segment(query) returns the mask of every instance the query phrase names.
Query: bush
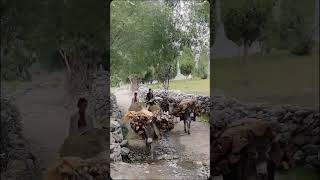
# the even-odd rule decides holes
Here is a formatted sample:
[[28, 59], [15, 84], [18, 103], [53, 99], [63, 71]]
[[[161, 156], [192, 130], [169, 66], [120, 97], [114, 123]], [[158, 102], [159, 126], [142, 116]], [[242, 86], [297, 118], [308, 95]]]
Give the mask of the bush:
[[207, 51], [202, 51], [200, 57], [198, 64], [198, 66], [195, 72], [196, 72], [196, 76], [202, 79], [207, 79], [208, 77], [208, 56], [206, 52]]
[[185, 48], [184, 46], [183, 51], [180, 57], [179, 56], [180, 66], [180, 70], [181, 74], [185, 75], [183, 76], [188, 76], [193, 72], [195, 64], [193, 56], [192, 51], [190, 48], [186, 47]]
[[311, 39], [309, 39], [303, 38], [305, 39], [301, 39], [296, 42], [293, 43], [291, 47], [290, 45], [290, 49], [289, 49], [292, 54], [297, 55], [305, 55], [310, 54], [311, 48], [312, 50], [312, 45], [313, 43]]
[[114, 75], [112, 76], [111, 77], [111, 87], [119, 87], [121, 82], [121, 78], [115, 75]]

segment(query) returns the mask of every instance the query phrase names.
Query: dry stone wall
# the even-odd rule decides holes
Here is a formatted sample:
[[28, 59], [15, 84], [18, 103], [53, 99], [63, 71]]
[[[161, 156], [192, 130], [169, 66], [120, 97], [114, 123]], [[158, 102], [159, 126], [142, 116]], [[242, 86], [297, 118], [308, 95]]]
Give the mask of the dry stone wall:
[[[154, 90], [154, 95], [160, 97], [168, 94], [168, 96], [176, 99], [195, 98], [205, 107], [205, 111], [209, 114], [211, 108], [210, 123], [216, 129], [222, 129], [232, 122], [245, 117], [249, 117], [261, 119], [268, 121], [271, 123], [275, 131], [280, 134], [280, 141], [292, 146], [291, 150], [293, 155], [294, 160], [298, 163], [308, 164], [314, 167], [320, 168], [320, 129], [319, 110], [312, 109], [291, 105], [273, 105], [262, 103], [252, 103], [248, 104], [242, 103], [236, 99], [225, 96], [224, 94], [220, 92], [215, 94], [211, 100], [210, 104], [210, 97], [206, 96], [195, 96], [177, 91], [170, 90], [166, 92], [163, 90]], [[148, 92], [148, 88], [144, 87], [140, 87], [140, 98], [144, 99], [147, 92]]]
[[40, 179], [38, 166], [38, 162], [35, 157], [31, 152], [30, 146], [27, 140], [23, 137], [22, 132], [21, 117], [19, 112], [16, 106], [11, 101], [7, 99], [1, 98], [1, 140], [0, 144], [1, 172], [1, 179], [8, 180], [35, 180]]

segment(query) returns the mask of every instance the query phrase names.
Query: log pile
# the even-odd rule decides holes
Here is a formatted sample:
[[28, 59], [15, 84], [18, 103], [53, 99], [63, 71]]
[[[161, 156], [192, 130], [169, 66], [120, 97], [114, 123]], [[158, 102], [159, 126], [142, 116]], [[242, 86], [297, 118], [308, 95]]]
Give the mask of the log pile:
[[197, 105], [196, 100], [192, 99], [185, 99], [180, 102], [179, 103], [174, 110], [173, 115], [178, 116], [176, 117], [180, 117], [182, 113], [183, 113], [185, 109], [194, 105], [196, 106], [196, 111], [197, 110], [199, 109]]
[[63, 144], [59, 151], [60, 159], [56, 164], [56, 165], [48, 169], [47, 173], [44, 179], [47, 180], [63, 180], [67, 179], [92, 180], [99, 180], [106, 179], [109, 175], [109, 153], [110, 147], [107, 141], [109, 137], [109, 130], [102, 129], [98, 129], [94, 128], [82, 133], [82, 134], [75, 136], [71, 136], [66, 139]]
[[172, 116], [168, 114], [161, 114], [161, 115], [157, 117], [156, 122], [157, 127], [162, 130], [165, 131], [169, 131], [173, 129], [174, 127], [174, 121], [173, 116]]
[[[129, 119], [130, 121], [130, 125], [133, 130], [138, 134], [142, 136], [144, 135], [144, 129], [146, 125], [147, 122], [153, 121], [160, 130], [164, 131], [168, 131], [173, 129], [174, 128], [174, 124], [173, 117], [167, 114], [161, 114], [161, 110], [159, 106], [158, 105], [155, 105], [148, 107], [148, 110], [146, 107], [142, 107], [142, 109], [138, 111], [129, 111], [124, 115], [123, 120], [127, 122]], [[130, 108], [133, 109], [135, 108]]]
[[64, 157], [53, 167], [49, 169], [44, 179], [45, 180], [63, 180], [67, 179], [88, 180], [100, 180], [107, 179], [109, 176], [109, 161], [106, 159], [99, 159], [95, 158], [89, 159], [84, 159], [77, 157]]

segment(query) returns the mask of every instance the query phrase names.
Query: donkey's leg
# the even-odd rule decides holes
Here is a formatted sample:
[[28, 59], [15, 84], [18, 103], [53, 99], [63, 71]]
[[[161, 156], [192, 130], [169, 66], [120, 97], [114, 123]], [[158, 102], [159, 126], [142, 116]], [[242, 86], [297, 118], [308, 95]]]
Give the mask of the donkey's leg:
[[188, 120], [188, 133], [190, 136], [190, 130], [191, 120]]
[[187, 123], [185, 119], [184, 121], [184, 129], [185, 133], [187, 133], [186, 128], [186, 123]]

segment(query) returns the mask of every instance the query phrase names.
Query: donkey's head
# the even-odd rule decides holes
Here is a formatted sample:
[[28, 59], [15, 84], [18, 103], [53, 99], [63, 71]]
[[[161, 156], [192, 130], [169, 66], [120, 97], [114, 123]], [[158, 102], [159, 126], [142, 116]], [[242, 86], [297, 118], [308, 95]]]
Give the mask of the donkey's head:
[[[253, 169], [247, 169], [250, 171], [256, 172], [252, 175], [254, 175], [260, 179], [265, 179], [272, 174], [268, 174], [268, 166], [271, 161], [270, 153], [272, 145], [272, 140], [269, 138], [265, 136], [260, 136], [262, 137], [255, 137], [254, 141], [248, 145], [245, 149], [246, 156], [249, 163]], [[248, 173], [253, 173], [251, 172], [250, 172]]]
[[146, 139], [147, 139], [147, 143], [152, 143], [155, 136], [155, 132], [153, 128], [153, 122], [154, 121], [150, 120], [146, 123], [144, 130]]

